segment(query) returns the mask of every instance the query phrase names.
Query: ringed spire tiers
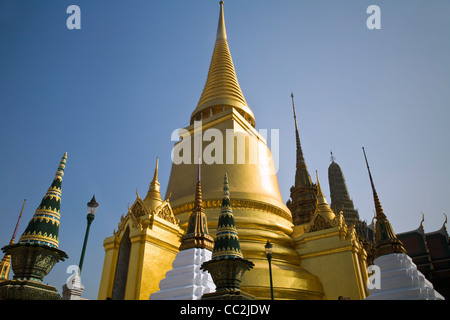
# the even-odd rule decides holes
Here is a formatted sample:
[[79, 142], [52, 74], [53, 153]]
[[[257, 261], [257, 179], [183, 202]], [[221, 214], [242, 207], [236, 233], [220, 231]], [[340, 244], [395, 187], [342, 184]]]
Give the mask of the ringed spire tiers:
[[219, 217], [218, 225], [212, 258], [216, 260], [224, 259], [243, 258], [233, 214], [230, 199], [230, 194], [227, 175], [225, 172], [223, 188], [224, 194], [221, 207], [221, 213]]
[[190, 216], [186, 233], [182, 239], [182, 243], [180, 247], [180, 251], [185, 250], [191, 248], [204, 248], [212, 251], [214, 246], [214, 240], [209, 234], [206, 214], [203, 207], [202, 198], [201, 179], [200, 164], [198, 164], [198, 177], [196, 186], [196, 190], [193, 210]]
[[286, 204], [292, 214], [294, 225], [300, 225], [310, 222], [314, 214], [316, 208], [317, 194], [317, 187], [312, 181], [309, 173], [307, 167], [302, 150], [297, 122], [296, 113], [294, 102], [294, 94], [291, 93], [292, 104], [294, 117], [296, 140], [296, 169], [294, 186], [291, 187], [290, 194], [291, 199]]
[[331, 151], [331, 158], [330, 156], [331, 163], [328, 169], [328, 177], [330, 194], [331, 202], [330, 207], [336, 212], [342, 211], [347, 223], [350, 225], [356, 225], [359, 221], [359, 215], [358, 210], [355, 209], [353, 202], [350, 197], [345, 178], [343, 173], [339, 165], [335, 161], [336, 159]]
[[19, 243], [42, 244], [50, 247], [57, 248], [59, 243], [60, 208], [61, 202], [61, 188], [67, 157], [67, 151], [63, 156], [63, 157], [59, 165], [53, 181], [46, 194], [43, 198], [39, 206], [36, 210], [34, 215], [19, 240]]
[[191, 116], [190, 124], [205, 118], [231, 107], [237, 109], [246, 120], [254, 127], [255, 125], [255, 119], [253, 113], [247, 104], [239, 84], [228, 45], [223, 8], [223, 1], [220, 1], [220, 9], [219, 20], [217, 30], [216, 40], [207, 78], [205, 85], [197, 106]]

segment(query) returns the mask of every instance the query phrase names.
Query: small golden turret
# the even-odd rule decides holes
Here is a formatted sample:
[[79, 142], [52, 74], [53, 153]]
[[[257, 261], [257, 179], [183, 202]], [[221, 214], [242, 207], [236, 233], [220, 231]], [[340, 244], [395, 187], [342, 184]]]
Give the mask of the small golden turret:
[[331, 221], [333, 221], [334, 220], [336, 216], [329, 206], [323, 193], [321, 188], [317, 171], [316, 170], [317, 186], [317, 202], [315, 215], [317, 214]]
[[148, 192], [146, 196], [143, 201], [151, 213], [153, 211], [159, 206], [163, 203], [160, 192], [160, 184], [158, 181], [158, 168], [159, 160], [157, 157], [156, 164], [156, 165], [153, 178], [150, 184]]

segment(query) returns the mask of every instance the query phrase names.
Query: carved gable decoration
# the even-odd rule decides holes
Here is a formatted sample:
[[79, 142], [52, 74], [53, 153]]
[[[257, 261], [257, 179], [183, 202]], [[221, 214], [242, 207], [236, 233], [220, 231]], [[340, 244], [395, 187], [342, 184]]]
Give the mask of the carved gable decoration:
[[323, 217], [323, 216], [319, 214], [315, 216], [314, 217], [310, 223], [308, 227], [307, 232], [311, 232], [318, 231], [330, 228], [338, 227], [341, 229], [346, 229], [347, 227], [342, 212], [341, 212], [332, 220], [330, 220]]
[[335, 227], [334, 222], [326, 219], [320, 215], [316, 215], [313, 221], [309, 230], [309, 232], [312, 232], [326, 229], [330, 228]]
[[138, 218], [147, 214], [147, 211], [143, 202], [140, 198], [137, 198], [134, 204], [132, 205], [131, 210], [132, 213], [135, 218]]
[[155, 210], [155, 215], [173, 224], [178, 225], [179, 225], [179, 220], [175, 218], [172, 209], [170, 205], [166, 200], [164, 203]]
[[140, 226], [139, 222], [135, 217], [131, 211], [129, 208], [127, 215], [125, 217], [122, 215], [119, 223], [118, 224], [118, 229], [113, 231], [114, 236], [121, 236], [122, 232], [125, 230], [127, 226], [130, 226], [130, 229], [135, 229], [140, 228]]

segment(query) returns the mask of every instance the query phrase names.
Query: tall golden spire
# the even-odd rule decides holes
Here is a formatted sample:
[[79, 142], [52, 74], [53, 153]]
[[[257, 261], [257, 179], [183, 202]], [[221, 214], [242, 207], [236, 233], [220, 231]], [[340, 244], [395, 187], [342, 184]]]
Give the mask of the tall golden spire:
[[158, 167], [159, 161], [158, 156], [156, 160], [156, 165], [153, 178], [150, 184], [148, 192], [146, 196], [143, 201], [147, 206], [147, 207], [150, 211], [151, 212], [163, 203], [160, 192], [160, 184], [158, 181]]
[[371, 174], [368, 163], [364, 148], [363, 146], [363, 151], [368, 171], [372, 189], [373, 193], [375, 208], [376, 219], [375, 230], [375, 251], [374, 258], [384, 255], [392, 253], [407, 253], [401, 241], [397, 238], [389, 221], [385, 215], [376, 191]]
[[235, 70], [227, 41], [223, 7], [223, 1], [220, 1], [220, 12], [215, 45], [208, 74], [205, 86], [197, 106], [191, 116], [191, 124], [196, 120], [200, 120], [208, 114], [217, 112], [217, 107], [221, 112], [222, 108], [231, 107], [237, 108], [254, 127], [254, 117], [253, 113], [248, 106], [238, 82]]

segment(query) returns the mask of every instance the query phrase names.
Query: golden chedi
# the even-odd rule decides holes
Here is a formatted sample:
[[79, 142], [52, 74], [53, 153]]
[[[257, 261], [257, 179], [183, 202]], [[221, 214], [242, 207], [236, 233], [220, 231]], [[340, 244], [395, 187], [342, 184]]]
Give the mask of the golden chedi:
[[241, 289], [259, 299], [270, 299], [269, 267], [264, 250], [264, 246], [268, 239], [273, 245], [272, 271], [274, 282], [274, 299], [323, 299], [322, 285], [317, 277], [300, 267], [300, 258], [295, 249], [295, 243], [291, 237], [294, 227], [291, 212], [284, 204], [279, 189], [275, 165], [264, 136], [255, 129], [255, 118], [245, 99], [238, 82], [227, 41], [222, 1], [221, 1], [216, 41], [205, 86], [197, 106], [191, 116], [189, 127], [179, 130], [180, 141], [175, 143], [173, 151], [173, 162], [165, 199], [169, 199], [175, 217], [180, 220], [180, 228], [186, 230], [190, 213], [194, 206], [194, 191], [190, 182], [196, 175], [197, 165], [201, 161], [203, 174], [202, 184], [204, 209], [208, 218], [208, 226], [211, 235], [215, 235], [222, 201], [223, 192], [221, 182], [226, 171], [233, 184], [229, 187], [233, 196], [231, 200], [236, 226], [239, 231], [240, 244], [243, 255], [255, 265], [253, 269], [245, 274], [242, 280]]

